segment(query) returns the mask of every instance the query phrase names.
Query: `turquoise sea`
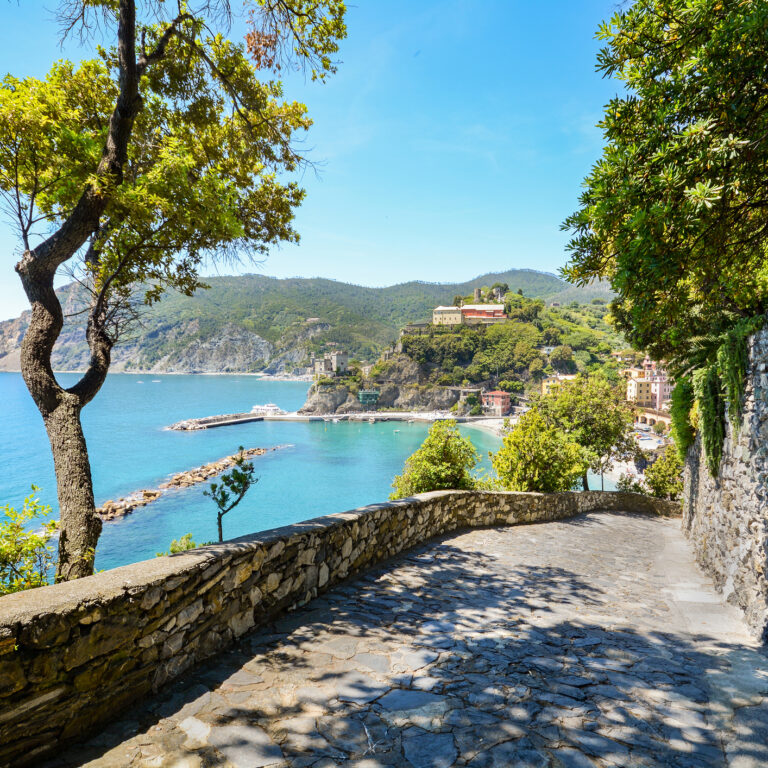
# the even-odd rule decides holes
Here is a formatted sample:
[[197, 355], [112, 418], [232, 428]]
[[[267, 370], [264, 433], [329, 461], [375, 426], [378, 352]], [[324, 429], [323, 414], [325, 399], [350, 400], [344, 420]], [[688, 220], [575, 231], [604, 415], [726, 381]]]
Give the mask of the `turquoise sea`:
[[[122, 497], [142, 488], [154, 488], [172, 474], [214, 461], [244, 447], [284, 446], [255, 460], [259, 482], [223, 521], [226, 539], [376, 502], [386, 500], [393, 476], [401, 471], [404, 460], [423, 442], [428, 425], [403, 423], [259, 422], [194, 432], [166, 431], [166, 426], [180, 419], [251, 410], [252, 405], [272, 402], [289, 411], [302, 406], [309, 385], [305, 383], [264, 381], [252, 376], [146, 375], [110, 374], [100, 394], [83, 410], [83, 422], [91, 459], [97, 504]], [[105, 523], [97, 551], [96, 568], [106, 569], [152, 557], [158, 551], [167, 549], [171, 540], [190, 532], [197, 543], [217, 538], [213, 501], [201, 495], [207, 483], [193, 488], [169, 492], [155, 502], [120, 520]], [[20, 506], [32, 483], [40, 487], [40, 498], [57, 509], [53, 465], [43, 424], [19, 374], [0, 373], [0, 505]], [[467, 428], [464, 433], [470, 436], [487, 467], [487, 453], [500, 445], [497, 437], [477, 429]], [[76, 381], [76, 374], [61, 374], [58, 379], [67, 387]]]

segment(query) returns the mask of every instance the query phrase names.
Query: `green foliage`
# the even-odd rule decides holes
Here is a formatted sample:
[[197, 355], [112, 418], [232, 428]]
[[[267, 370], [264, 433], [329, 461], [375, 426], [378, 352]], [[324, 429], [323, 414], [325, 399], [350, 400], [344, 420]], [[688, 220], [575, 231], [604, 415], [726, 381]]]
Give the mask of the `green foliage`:
[[594, 472], [604, 473], [618, 460], [627, 460], [635, 455], [637, 448], [631, 432], [634, 420], [632, 408], [625, 402], [623, 389], [600, 376], [579, 375], [576, 380], [565, 382], [540, 400], [539, 408], [543, 417], [550, 426], [566, 433], [583, 448], [589, 458], [589, 466]]
[[645, 494], [648, 494], [648, 489], [637, 477], [627, 474], [622, 474], [617, 481], [617, 491]]
[[219, 542], [223, 542], [222, 517], [238, 505], [252, 485], [259, 481], [254, 476], [254, 464], [246, 460], [243, 446], [240, 446], [232, 470], [222, 475], [219, 483], [211, 483], [209, 489], [202, 493], [213, 500], [217, 508], [217, 519]]
[[483, 413], [483, 409], [480, 404], [476, 404], [470, 409], [469, 414], [471, 416], [481, 416]]
[[[549, 359], [551, 365], [557, 372], [568, 374], [576, 372], [576, 363], [574, 359], [572, 348], [566, 345], [561, 345], [552, 350]], [[611, 352], [609, 347], [608, 352]]]
[[665, 434], [667, 430], [666, 424], [662, 421], [656, 421], [653, 426], [652, 429], [655, 434], [660, 436]]
[[702, 441], [707, 462], [712, 477], [717, 477], [721, 458], [725, 431], [724, 421], [725, 417], [725, 404], [717, 364], [712, 364], [694, 372], [693, 385], [699, 412], [699, 421], [702, 437]]
[[[134, 124], [128, 155], [129, 169], [119, 185], [104, 190], [110, 201], [93, 244], [94, 256], [85, 267], [95, 289], [125, 300], [141, 285], [146, 303], [154, 303], [168, 287], [189, 295], [204, 285], [197, 273], [206, 254], [240, 251], [261, 254], [280, 241], [298, 241], [290, 222], [304, 195], [295, 182], [279, 182], [278, 176], [297, 167], [296, 155], [284, 149], [293, 132], [309, 128], [305, 105], [280, 102], [282, 87], [277, 81], [260, 82], [243, 46], [220, 37], [205, 37], [193, 47], [181, 38], [172, 38], [164, 57], [154, 64], [140, 82], [141, 111]], [[58, 61], [44, 80], [6, 76], [0, 85], [0, 192], [22, 196], [25, 213], [53, 224], [63, 222], [76, 205], [84, 188], [94, 180], [118, 90], [118, 63], [115, 51], [99, 50], [100, 58], [78, 64]], [[229, 74], [230, 90], [223, 88], [210, 66]], [[186, 22], [184, 35], [197, 36], [197, 21]], [[146, 29], [149, 44], [160, 36], [159, 26]], [[233, 92], [241, 109], [232, 109]]]
[[768, 204], [765, 167], [768, 160], [768, 113], [764, 107], [768, 92], [768, 4], [760, 2], [713, 2], [709, 0], [638, 0], [620, 10], [598, 30], [604, 45], [598, 56], [598, 69], [621, 80], [625, 93], [608, 103], [602, 124], [606, 145], [602, 156], [587, 178], [580, 208], [563, 226], [573, 234], [569, 246], [573, 257], [563, 273], [579, 286], [597, 277], [609, 278], [618, 295], [611, 310], [618, 326], [636, 348], [647, 350], [656, 359], [667, 359], [675, 374], [713, 361], [720, 336], [741, 319], [764, 314], [768, 306]]
[[573, 489], [587, 469], [588, 458], [582, 448], [572, 439], [563, 432], [548, 424], [537, 408], [533, 408], [522, 416], [513, 429], [505, 435], [501, 448], [496, 454], [491, 454], [492, 464], [501, 486], [508, 490], [521, 491], [559, 492]]
[[[51, 507], [42, 504], [35, 495], [38, 490], [37, 486], [32, 486], [32, 494], [25, 499], [22, 510], [18, 511], [7, 504], [1, 508], [4, 517], [0, 522], [0, 595], [16, 592], [48, 584], [55, 567], [55, 559], [53, 549], [49, 544], [57, 529], [57, 521], [47, 520], [51, 513]], [[33, 525], [38, 528], [39, 532], [28, 530]]]
[[691, 422], [691, 413], [694, 403], [694, 390], [692, 381], [690, 377], [679, 377], [672, 392], [670, 413], [671, 419], [671, 434], [680, 458], [684, 460], [689, 447], [694, 443], [695, 431]]
[[436, 421], [432, 426], [422, 446], [406, 460], [403, 473], [395, 477], [392, 484], [393, 490], [390, 499], [398, 499], [429, 491], [440, 490], [468, 490], [475, 487], [475, 481], [471, 473], [477, 462], [478, 456], [470, 440], [461, 435], [454, 420]]
[[765, 321], [764, 317], [743, 319], [726, 333], [717, 353], [717, 363], [727, 401], [728, 416], [735, 432], [739, 431], [741, 418], [741, 400], [743, 396], [748, 363], [748, 337], [761, 328]]
[[156, 553], [156, 557], [166, 556], [169, 554], [175, 554], [197, 548], [197, 544], [192, 540], [192, 533], [187, 533], [177, 540], [177, 539], [172, 540], [170, 545], [169, 552], [160, 552]]
[[679, 500], [683, 490], [682, 470], [684, 466], [676, 449], [672, 446], [667, 446], [661, 456], [650, 466], [646, 469], [644, 479], [652, 495], [658, 498], [669, 499], [675, 501]]

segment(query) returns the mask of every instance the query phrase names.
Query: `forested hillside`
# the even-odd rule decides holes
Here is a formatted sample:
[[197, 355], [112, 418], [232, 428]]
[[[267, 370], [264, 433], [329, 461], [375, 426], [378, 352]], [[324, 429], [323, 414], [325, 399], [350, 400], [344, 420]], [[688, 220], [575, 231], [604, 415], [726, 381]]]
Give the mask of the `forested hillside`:
[[[299, 278], [279, 279], [258, 275], [215, 277], [207, 279], [210, 289], [198, 291], [192, 298], [172, 293], [142, 315], [141, 325], [113, 351], [114, 370], [135, 370], [183, 372], [289, 371], [306, 360], [312, 352], [321, 352], [330, 345], [342, 347], [358, 358], [376, 359], [383, 348], [393, 342], [403, 324], [429, 319], [433, 306], [453, 301], [454, 296], [468, 294], [476, 287], [489, 286], [497, 282], [507, 283], [511, 289], [550, 302], [564, 298], [586, 302], [595, 297], [610, 298], [610, 292], [602, 285], [580, 289], [574, 288], [553, 275], [532, 270], [514, 270], [487, 275], [459, 284], [413, 282], [382, 288], [363, 287], [321, 278]], [[74, 370], [84, 367], [88, 350], [76, 316], [68, 319], [55, 353], [54, 364], [58, 370]], [[25, 312], [20, 318], [0, 323], [0, 370], [18, 370], [18, 348], [28, 320]], [[76, 304], [75, 289], [65, 288], [59, 293], [66, 308]]]

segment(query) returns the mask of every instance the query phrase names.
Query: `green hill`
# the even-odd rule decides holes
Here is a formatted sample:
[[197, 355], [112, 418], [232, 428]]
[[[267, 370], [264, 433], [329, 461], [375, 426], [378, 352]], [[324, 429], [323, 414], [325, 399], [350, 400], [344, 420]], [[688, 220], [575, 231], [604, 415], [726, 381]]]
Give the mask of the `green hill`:
[[[171, 293], [152, 308], [148, 308], [133, 336], [115, 350], [115, 370], [194, 371], [225, 371], [290, 370], [306, 358], [333, 345], [347, 349], [355, 357], [373, 359], [394, 340], [403, 324], [427, 320], [436, 304], [453, 302], [453, 296], [470, 294], [474, 288], [505, 281], [513, 291], [521, 289], [526, 296], [545, 299], [548, 303], [567, 293], [569, 301], [589, 302], [594, 296], [606, 297], [603, 287], [576, 289], [551, 274], [530, 270], [513, 270], [483, 275], [463, 283], [451, 284], [412, 282], [381, 288], [364, 287], [321, 278], [278, 279], [255, 274], [207, 278], [210, 289], [198, 291], [194, 298]], [[66, 326], [56, 352], [55, 364], [58, 369], [82, 369], [88, 360], [83, 331], [72, 324]], [[19, 337], [26, 323], [24, 314], [20, 319], [0, 323], [0, 367], [10, 371], [17, 367]]]

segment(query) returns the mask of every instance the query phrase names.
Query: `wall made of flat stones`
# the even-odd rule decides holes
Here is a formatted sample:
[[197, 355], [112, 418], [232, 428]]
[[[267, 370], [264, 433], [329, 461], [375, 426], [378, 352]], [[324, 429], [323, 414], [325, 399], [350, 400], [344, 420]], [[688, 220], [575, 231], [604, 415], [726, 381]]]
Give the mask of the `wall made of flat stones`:
[[698, 560], [730, 603], [740, 608], [752, 633], [768, 643], [768, 581], [766, 577], [768, 566], [768, 325], [750, 340], [749, 363], [740, 428], [736, 431], [728, 422], [719, 474], [715, 480], [709, 472], [699, 436], [689, 451], [686, 462], [683, 507], [683, 528], [693, 545]]
[[82, 736], [123, 711], [125, 707], [182, 674], [189, 667], [231, 644], [234, 640], [280, 613], [301, 606], [343, 579], [434, 536], [462, 528], [553, 521], [596, 509], [678, 515], [680, 506], [636, 494], [601, 492], [538, 494], [446, 491], [365, 507], [183, 553], [129, 565], [82, 579], [0, 598], [0, 765], [32, 765], [62, 742]]

